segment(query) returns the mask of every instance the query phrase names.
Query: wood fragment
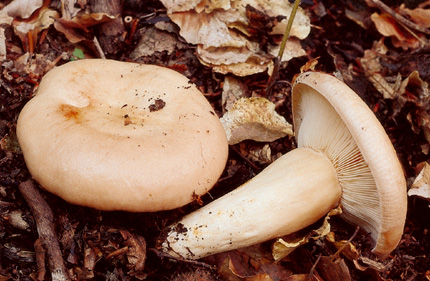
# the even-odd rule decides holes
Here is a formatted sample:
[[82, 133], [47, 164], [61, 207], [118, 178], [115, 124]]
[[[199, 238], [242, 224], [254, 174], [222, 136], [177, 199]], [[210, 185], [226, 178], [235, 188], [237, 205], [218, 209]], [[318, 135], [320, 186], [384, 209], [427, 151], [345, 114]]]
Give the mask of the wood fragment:
[[19, 189], [30, 208], [35, 219], [40, 240], [46, 250], [48, 258], [48, 263], [51, 274], [52, 281], [62, 281], [71, 280], [69, 276], [63, 260], [56, 232], [55, 233], [54, 216], [52, 210], [34, 185], [33, 180], [28, 180], [19, 184]]
[[46, 255], [46, 251], [41, 240], [42, 239], [37, 239], [34, 244], [35, 254], [36, 258], [36, 262], [38, 271], [36, 279], [39, 281], [41, 281], [45, 280], [46, 268], [45, 259]]

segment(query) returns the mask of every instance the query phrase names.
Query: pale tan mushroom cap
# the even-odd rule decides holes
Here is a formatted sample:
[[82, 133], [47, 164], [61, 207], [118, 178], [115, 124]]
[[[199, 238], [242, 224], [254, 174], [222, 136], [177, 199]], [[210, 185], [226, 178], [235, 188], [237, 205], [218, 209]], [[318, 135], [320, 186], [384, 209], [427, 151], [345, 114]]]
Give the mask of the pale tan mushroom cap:
[[223, 170], [227, 159], [228, 145], [224, 130], [216, 114], [202, 93], [183, 76], [175, 71], [155, 66], [106, 60], [78, 60], [53, 69], [42, 79], [36, 96], [26, 104], [19, 117], [17, 128], [18, 139], [28, 168], [33, 177], [46, 189], [72, 203], [104, 210], [120, 210], [141, 212], [165, 210], [180, 207], [192, 201], [194, 196], [206, 193], [216, 182]]
[[324, 151], [338, 171], [339, 182], [343, 190], [341, 201], [344, 219], [359, 226], [369, 232], [375, 243], [373, 252], [383, 256], [388, 254], [396, 247], [402, 236], [407, 209], [406, 183], [402, 168], [395, 151], [384, 129], [368, 106], [345, 84], [333, 76], [317, 72], [307, 72], [298, 76], [294, 83], [293, 90], [293, 106], [294, 124], [297, 142], [299, 147], [309, 147], [318, 151]]

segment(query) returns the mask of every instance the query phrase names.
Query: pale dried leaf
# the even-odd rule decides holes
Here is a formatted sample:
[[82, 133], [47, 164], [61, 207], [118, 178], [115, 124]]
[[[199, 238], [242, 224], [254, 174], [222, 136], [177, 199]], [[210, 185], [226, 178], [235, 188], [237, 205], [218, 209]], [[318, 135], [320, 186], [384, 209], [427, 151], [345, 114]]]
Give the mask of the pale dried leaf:
[[6, 44], [5, 29], [2, 27], [0, 27], [0, 62], [3, 62], [6, 58], [7, 51]]
[[256, 57], [262, 57], [257, 55], [256, 55], [247, 48], [246, 47], [240, 48], [233, 47], [207, 48], [203, 48], [200, 44], [197, 49], [197, 56], [207, 64], [214, 65], [228, 65], [246, 62], [251, 56]]
[[231, 8], [231, 1], [229, 0], [203, 0], [196, 6], [195, 10], [199, 13], [203, 11], [206, 13], [209, 13], [215, 10], [220, 9], [227, 10]]
[[236, 63], [227, 65], [228, 64], [215, 65], [207, 63], [199, 57], [200, 62], [204, 65], [212, 67], [213, 71], [223, 74], [227, 74], [230, 73], [242, 77], [254, 74], [263, 72], [267, 70], [271, 73], [271, 69], [273, 68], [273, 61], [269, 58], [254, 54], [245, 62]]
[[14, 18], [18, 18], [25, 19], [30, 17], [37, 9], [41, 8], [43, 4], [43, 0], [13, 0], [9, 5], [5, 6], [2, 10], [3, 12], [7, 13], [7, 15]]
[[78, 5], [77, 0], [63, 0], [61, 1], [62, 5], [61, 6], [62, 18], [67, 19], [71, 19], [77, 15], [81, 10]]
[[[227, 26], [226, 22], [226, 18], [222, 11], [215, 11], [209, 14], [205, 13], [198, 13], [193, 10], [192, 11], [180, 12], [169, 15], [172, 21], [180, 27], [180, 34], [188, 43], [195, 44], [202, 44], [208, 47], [230, 46], [234, 45], [228, 42], [233, 41], [233, 36]], [[230, 20], [235, 21], [234, 17]], [[230, 13], [231, 15], [235, 15], [234, 13]]]
[[265, 145], [261, 148], [254, 148], [249, 150], [249, 156], [248, 154], [249, 159], [253, 161], [254, 162], [258, 162], [262, 164], [268, 164], [272, 162], [272, 155], [270, 147], [267, 143], [266, 145]]
[[160, 0], [160, 1], [166, 8], [168, 13], [170, 14], [176, 12], [188, 11], [195, 8], [202, 0]]
[[[235, 1], [221, 0], [213, 1], [207, 0], [184, 2], [185, 1], [162, 0], [168, 10], [168, 14], [172, 21], [178, 25], [180, 29], [179, 34], [189, 43], [198, 45], [198, 56], [203, 65], [212, 67], [214, 71], [224, 74], [231, 73], [240, 76], [245, 76], [267, 71], [270, 76], [273, 63], [272, 59], [276, 56], [278, 47], [271, 48], [271, 53], [266, 53], [260, 49], [260, 42], [252, 38], [247, 37], [248, 32], [247, 28], [248, 22], [246, 6], [249, 5], [265, 14], [269, 17], [288, 16], [293, 6], [286, 1], [280, 0], [267, 1], [257, 0], [241, 0]], [[299, 8], [290, 35], [300, 39], [306, 38], [310, 31], [310, 20], [303, 10]], [[299, 43], [290, 41], [288, 45], [283, 60], [286, 61], [294, 57], [306, 55]], [[284, 34], [287, 20], [276, 22], [271, 34]]]
[[305, 244], [309, 241], [307, 236], [306, 236], [294, 241], [290, 241], [288, 242], [281, 238], [277, 239], [274, 243], [272, 247], [272, 254], [275, 261], [279, 261], [286, 257], [287, 256], [300, 246]]
[[285, 241], [286, 237], [282, 238], [278, 238], [275, 242], [272, 247], [272, 255], [275, 261], [279, 261], [286, 257], [298, 247], [307, 243], [312, 239], [314, 240], [319, 239], [326, 236], [330, 234], [331, 227], [329, 221], [330, 217], [336, 215], [340, 215], [342, 212], [341, 207], [337, 207], [329, 212], [325, 217], [323, 223], [319, 228], [314, 230], [307, 234], [302, 237], [297, 238], [293, 241]]
[[[301, 47], [300, 41], [296, 38], [289, 38], [285, 46], [283, 55], [282, 59], [283, 63], [285, 61], [289, 61], [293, 58], [298, 57], [305, 56], [306, 54], [305, 50]], [[280, 46], [274, 46], [270, 45], [268, 49], [269, 53], [274, 57], [276, 57], [277, 56], [279, 52]]]
[[416, 178], [408, 192], [409, 197], [410, 196], [418, 196], [423, 198], [430, 199], [430, 165], [426, 162], [424, 166]]
[[0, 24], [2, 24], [11, 25], [13, 21], [14, 18], [8, 15], [8, 13], [3, 9], [1, 10], [0, 11]]
[[9, 224], [19, 229], [27, 231], [31, 231], [30, 225], [24, 220], [23, 216], [24, 216], [21, 210], [13, 210], [4, 216]]
[[235, 144], [247, 139], [263, 142], [270, 142], [287, 135], [293, 135], [292, 129], [292, 125], [287, 122], [284, 117], [280, 116], [275, 110], [275, 104], [264, 98], [240, 98], [233, 106], [221, 119], [221, 123], [222, 123], [226, 132], [229, 144]]

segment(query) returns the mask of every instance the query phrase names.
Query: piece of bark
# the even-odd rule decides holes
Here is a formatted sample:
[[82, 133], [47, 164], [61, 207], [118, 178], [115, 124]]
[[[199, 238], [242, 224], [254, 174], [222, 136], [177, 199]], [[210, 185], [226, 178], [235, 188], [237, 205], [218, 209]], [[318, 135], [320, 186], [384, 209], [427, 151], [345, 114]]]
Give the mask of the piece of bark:
[[121, 14], [122, 7], [121, 6], [121, 0], [113, 0], [109, 1], [101, 0], [91, 0], [90, 3], [91, 11], [94, 13], [104, 13], [110, 16], [115, 16], [116, 18], [110, 21], [102, 23], [96, 28], [97, 36], [99, 42], [101, 47], [105, 54], [116, 54], [120, 50], [125, 39], [125, 29], [123, 21]]
[[46, 254], [46, 250], [43, 246], [43, 241], [42, 243], [41, 239], [37, 239], [35, 243], [34, 244], [35, 253], [36, 257], [36, 260], [38, 271], [37, 277], [36, 277], [38, 281], [41, 281], [45, 280], [46, 268], [45, 260]]
[[36, 222], [39, 237], [48, 255], [48, 263], [51, 275], [53, 281], [64, 281], [71, 280], [64, 263], [55, 228], [54, 221], [54, 216], [50, 207], [36, 188], [31, 180], [28, 180], [19, 184], [19, 189], [30, 208]]

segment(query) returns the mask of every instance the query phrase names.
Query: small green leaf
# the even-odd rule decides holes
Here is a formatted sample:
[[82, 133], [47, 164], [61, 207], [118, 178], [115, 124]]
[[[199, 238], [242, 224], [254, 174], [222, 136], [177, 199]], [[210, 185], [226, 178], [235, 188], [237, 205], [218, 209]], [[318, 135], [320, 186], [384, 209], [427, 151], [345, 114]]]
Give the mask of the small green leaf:
[[80, 59], [84, 59], [85, 57], [83, 50], [78, 48], [75, 48], [72, 54], [74, 56], [70, 59], [73, 60]]

